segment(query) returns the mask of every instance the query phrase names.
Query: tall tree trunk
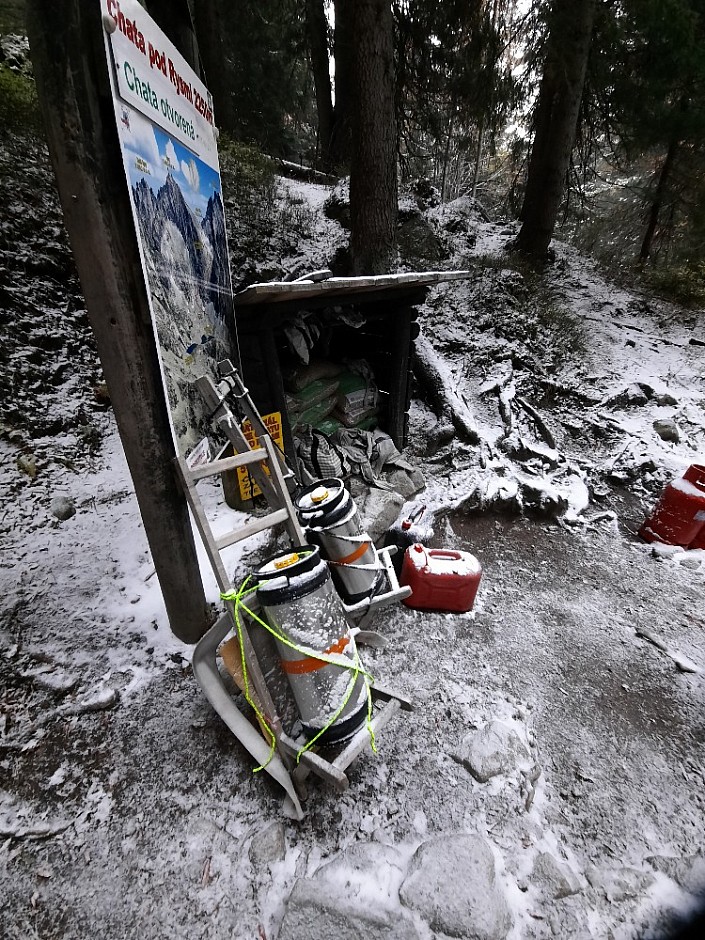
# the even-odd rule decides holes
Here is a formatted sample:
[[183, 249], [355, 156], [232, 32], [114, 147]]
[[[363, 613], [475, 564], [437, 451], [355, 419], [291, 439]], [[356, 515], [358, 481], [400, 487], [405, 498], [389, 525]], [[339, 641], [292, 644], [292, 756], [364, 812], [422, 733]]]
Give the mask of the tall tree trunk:
[[212, 95], [215, 118], [218, 127], [223, 130], [233, 131], [235, 127], [235, 118], [234, 105], [229, 80], [229, 70], [226, 53], [220, 0], [200, 0], [195, 5], [194, 14], [197, 37], [202, 63], [203, 79]]
[[353, 19], [355, 44], [353, 145], [350, 184], [351, 233], [350, 249], [353, 274], [381, 274], [389, 271], [395, 255], [397, 208], [396, 128], [394, 101], [393, 25], [391, 6], [388, 0], [354, 0], [354, 14]]
[[334, 122], [331, 141], [331, 160], [339, 168], [349, 168], [351, 162], [354, 84], [353, 70], [355, 42], [353, 18], [356, 0], [334, 0], [335, 20], [334, 45], [335, 75], [335, 93]]
[[485, 120], [483, 116], [480, 120], [478, 128], [478, 136], [476, 153], [472, 180], [471, 193], [472, 200], [476, 199], [477, 188], [484, 147]]
[[449, 116], [444, 149], [441, 183], [441, 201], [446, 202], [446, 192], [448, 168], [456, 110], [456, 104], [455, 97], [452, 95], [450, 106], [450, 112]]
[[333, 109], [329, 68], [328, 43], [328, 30], [323, 0], [306, 0], [307, 30], [316, 98], [318, 122], [318, 136], [320, 148], [320, 165], [325, 170], [332, 168], [331, 148], [333, 129]]
[[537, 258], [545, 258], [553, 234], [563, 194], [572, 151], [583, 90], [596, 8], [596, 0], [553, 0], [550, 17], [546, 56], [535, 118], [535, 132], [521, 217], [522, 225], [516, 244], [519, 249]]
[[646, 261], [650, 254], [652, 242], [657, 228], [659, 216], [675, 159], [678, 149], [678, 141], [672, 140], [669, 146], [665, 160], [661, 168], [654, 198], [650, 209], [647, 227], [641, 247], [639, 256], [641, 261]]

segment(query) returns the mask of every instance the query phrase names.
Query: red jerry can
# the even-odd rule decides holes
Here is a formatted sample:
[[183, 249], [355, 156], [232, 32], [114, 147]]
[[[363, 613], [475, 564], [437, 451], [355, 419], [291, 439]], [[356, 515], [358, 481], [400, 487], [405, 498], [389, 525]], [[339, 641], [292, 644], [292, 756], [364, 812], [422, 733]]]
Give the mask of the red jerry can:
[[666, 486], [651, 516], [644, 522], [639, 531], [640, 537], [648, 542], [659, 541], [666, 544], [688, 547], [701, 547], [705, 542], [703, 530], [705, 523], [705, 465], [692, 464], [681, 477]]
[[413, 594], [402, 602], [410, 608], [454, 612], [467, 612], [472, 608], [481, 578], [482, 570], [479, 561], [469, 552], [425, 548], [421, 543], [414, 543], [405, 551], [400, 580], [400, 585], [409, 585]]

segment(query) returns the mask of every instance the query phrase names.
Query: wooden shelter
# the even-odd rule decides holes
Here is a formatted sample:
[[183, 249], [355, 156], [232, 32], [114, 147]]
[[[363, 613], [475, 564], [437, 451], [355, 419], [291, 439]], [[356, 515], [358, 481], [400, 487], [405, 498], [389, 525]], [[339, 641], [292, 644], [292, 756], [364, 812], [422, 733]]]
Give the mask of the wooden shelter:
[[288, 457], [294, 458], [292, 421], [286, 407], [285, 371], [297, 362], [287, 337], [287, 329], [304, 319], [313, 318], [320, 336], [310, 349], [312, 358], [322, 355], [331, 360], [365, 359], [371, 366], [381, 399], [379, 426], [390, 435], [400, 450], [407, 441], [410, 394], [410, 361], [411, 343], [418, 334], [418, 306], [423, 303], [430, 288], [437, 283], [468, 277], [467, 271], [394, 274], [343, 278], [321, 275], [321, 279], [313, 279], [255, 284], [234, 297], [243, 378], [260, 413], [280, 412], [282, 416], [284, 446]]

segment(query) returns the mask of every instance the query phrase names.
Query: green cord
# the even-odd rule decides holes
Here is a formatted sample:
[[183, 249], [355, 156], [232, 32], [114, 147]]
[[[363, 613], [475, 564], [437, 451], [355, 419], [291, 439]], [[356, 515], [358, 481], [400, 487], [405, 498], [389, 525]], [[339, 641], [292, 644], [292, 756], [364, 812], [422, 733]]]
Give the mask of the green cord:
[[[233, 591], [220, 594], [222, 599], [233, 603], [235, 620], [240, 646], [246, 699], [265, 726], [272, 737], [270, 756], [261, 767], [256, 768], [254, 772], [264, 769], [273, 758], [276, 742], [275, 737], [266, 720], [250, 697], [239, 610], [242, 608], [249, 616], [266, 630], [278, 641], [300, 654], [353, 672], [352, 678], [340, 706], [322, 729], [297, 752], [296, 763], [300, 762], [301, 757], [315, 744], [318, 739], [328, 731], [342, 713], [349, 701], [359, 676], [363, 677], [367, 695], [367, 712], [366, 723], [373, 752], [377, 753], [375, 734], [371, 724], [373, 707], [371, 689], [374, 679], [361, 665], [358, 651], [355, 646], [355, 660], [342, 663], [327, 654], [303, 647], [294, 643], [245, 606], [243, 599], [250, 577], [248, 576], [237, 592]], [[256, 590], [259, 585], [255, 585], [251, 590]]]

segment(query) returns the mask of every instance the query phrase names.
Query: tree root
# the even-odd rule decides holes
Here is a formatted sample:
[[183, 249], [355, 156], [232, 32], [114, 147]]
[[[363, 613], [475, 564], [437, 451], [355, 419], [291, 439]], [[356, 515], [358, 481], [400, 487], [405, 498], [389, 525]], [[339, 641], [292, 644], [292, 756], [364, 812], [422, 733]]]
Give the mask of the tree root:
[[415, 376], [425, 391], [431, 404], [438, 415], [442, 439], [447, 440], [456, 435], [463, 441], [470, 444], [480, 444], [480, 436], [470, 409], [466, 401], [454, 386], [450, 369], [425, 336], [421, 334], [415, 339], [412, 361], [412, 365]]

